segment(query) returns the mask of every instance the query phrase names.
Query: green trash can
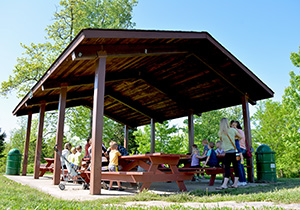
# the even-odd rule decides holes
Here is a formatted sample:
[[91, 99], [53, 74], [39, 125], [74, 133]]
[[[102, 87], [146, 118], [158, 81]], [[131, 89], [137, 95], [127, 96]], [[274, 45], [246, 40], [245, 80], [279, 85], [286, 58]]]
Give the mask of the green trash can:
[[7, 155], [6, 173], [6, 175], [19, 175], [20, 173], [21, 163], [21, 159], [22, 155], [21, 155], [19, 150], [17, 149], [11, 149]]
[[275, 156], [275, 152], [271, 150], [272, 149], [268, 146], [263, 144], [264, 145], [260, 145], [256, 150], [256, 154], [257, 174], [257, 182], [276, 182], [277, 180], [276, 173]]

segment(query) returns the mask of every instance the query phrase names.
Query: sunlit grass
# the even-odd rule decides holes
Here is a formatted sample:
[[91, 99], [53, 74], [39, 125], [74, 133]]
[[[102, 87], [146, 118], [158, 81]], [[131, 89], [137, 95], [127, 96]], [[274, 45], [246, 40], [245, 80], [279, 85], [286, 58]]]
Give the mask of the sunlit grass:
[[[217, 192], [196, 191], [187, 193], [182, 193], [171, 195], [160, 195], [148, 192], [139, 193], [133, 196], [120, 197], [90, 201], [85, 201], [81, 202], [77, 201], [68, 201], [51, 197], [47, 194], [23, 185], [14, 182], [1, 175], [0, 176], [0, 209], [123, 209], [123, 206], [117, 206], [115, 205], [130, 201], [161, 201], [174, 202], [178, 204], [167, 207], [151, 207], [151, 209], [194, 209], [190, 207], [185, 207], [179, 204], [180, 203], [191, 202], [198, 202], [203, 203], [225, 201], [247, 202], [248, 201], [265, 201], [290, 204], [291, 203], [300, 203], [300, 179], [279, 179], [278, 183], [269, 185], [235, 189], [229, 189]], [[126, 209], [140, 209], [140, 207], [129, 207]], [[264, 208], [267, 209], [275, 209], [273, 208]]]

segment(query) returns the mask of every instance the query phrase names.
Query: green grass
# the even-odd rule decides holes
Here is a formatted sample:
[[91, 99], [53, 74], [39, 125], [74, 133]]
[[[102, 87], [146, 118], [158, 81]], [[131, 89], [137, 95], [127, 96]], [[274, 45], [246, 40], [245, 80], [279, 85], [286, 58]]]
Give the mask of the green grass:
[[[300, 203], [300, 179], [279, 179], [278, 183], [265, 186], [261, 186], [245, 188], [225, 190], [217, 192], [212, 192], [198, 191], [187, 193], [183, 193], [172, 195], [159, 195], [147, 192], [140, 193], [133, 196], [122, 197], [106, 199], [101, 199], [93, 201], [86, 201], [82, 202], [76, 201], [67, 201], [55, 198], [32, 188], [14, 182], [1, 175], [0, 176], [0, 209], [124, 209], [120, 207], [111, 206], [114, 204], [120, 204], [129, 201], [166, 201], [179, 203], [190, 202], [200, 202], [202, 203], [224, 201], [235, 201], [239, 202], [252, 201], [267, 201], [290, 204], [291, 203]], [[167, 208], [151, 207], [151, 209], [194, 209], [190, 207], [184, 207], [178, 204]], [[130, 207], [126, 209], [141, 209], [138, 207]]]

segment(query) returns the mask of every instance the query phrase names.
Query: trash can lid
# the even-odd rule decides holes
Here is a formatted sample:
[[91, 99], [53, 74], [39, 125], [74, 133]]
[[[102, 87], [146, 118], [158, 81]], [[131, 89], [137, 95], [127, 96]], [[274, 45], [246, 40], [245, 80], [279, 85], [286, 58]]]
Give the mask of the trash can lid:
[[261, 145], [256, 149], [256, 153], [273, 153], [271, 149], [268, 145], [263, 144]]
[[14, 156], [21, 155], [19, 150], [17, 149], [11, 149], [8, 153], [7, 155], [10, 156]]

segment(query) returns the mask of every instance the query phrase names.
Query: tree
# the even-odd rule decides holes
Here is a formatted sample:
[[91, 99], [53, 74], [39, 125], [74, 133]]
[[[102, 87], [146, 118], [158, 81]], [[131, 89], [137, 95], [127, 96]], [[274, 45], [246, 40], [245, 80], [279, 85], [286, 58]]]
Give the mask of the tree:
[[[175, 126], [171, 126], [169, 125], [169, 121], [165, 121], [161, 124], [159, 123], [155, 123], [155, 151], [157, 152], [172, 153], [187, 153], [187, 148], [183, 145], [185, 145], [184, 138], [178, 134], [179, 129]], [[132, 134], [135, 136], [135, 141], [138, 146], [137, 151], [141, 153], [143, 153], [150, 152], [151, 146], [151, 129], [150, 125], [146, 125], [141, 129], [139, 129]]]
[[[14, 69], [8, 80], [1, 83], [0, 95], [7, 97], [9, 93], [15, 92], [19, 98], [23, 97], [30, 89], [42, 76], [62, 51], [70, 42], [78, 32], [84, 28], [116, 28], [120, 29], [127, 28], [132, 28], [135, 24], [131, 21], [133, 8], [137, 5], [137, 0], [61, 0], [54, 15], [54, 22], [45, 29], [47, 34], [45, 43], [32, 43], [29, 45], [20, 44], [24, 48], [24, 52], [21, 57], [17, 58], [17, 64]], [[77, 107], [67, 109], [65, 129], [70, 128], [69, 132], [65, 132], [67, 139], [75, 144], [82, 144], [82, 140], [88, 138], [90, 127], [90, 111], [82, 107]], [[57, 111], [45, 113], [45, 130], [43, 138], [43, 149], [42, 154], [48, 155], [53, 153], [53, 146], [55, 142], [57, 119]], [[24, 121], [20, 129], [14, 131], [12, 137], [12, 141], [22, 138], [24, 138], [24, 127], [27, 123]], [[106, 123], [105, 126], [117, 126], [112, 130], [119, 131], [120, 125], [116, 123]], [[105, 130], [109, 132], [103, 136], [110, 135], [109, 128], [104, 128]], [[107, 118], [104, 120], [108, 122]], [[24, 141], [18, 141], [24, 143]], [[116, 138], [121, 139], [121, 137]]]
[[[228, 118], [230, 120], [236, 120], [243, 124], [242, 119], [242, 111], [241, 106], [234, 106], [236, 107], [231, 107], [229, 108], [211, 111], [203, 113], [201, 116], [194, 115], [194, 136], [195, 142], [198, 146], [202, 145], [202, 140], [205, 139], [216, 142], [218, 139], [219, 141], [218, 133], [219, 129], [220, 119], [224, 117]], [[188, 120], [183, 121], [185, 125], [182, 129], [184, 133], [188, 136]]]
[[[290, 73], [290, 86], [285, 89], [282, 102], [277, 102], [269, 100], [259, 103], [257, 110], [253, 117], [254, 127], [252, 134], [255, 143], [254, 148], [261, 144], [267, 144], [275, 153], [277, 171], [282, 170], [285, 177], [299, 177], [300, 173], [299, 153], [300, 143], [300, 91], [300, 75], [296, 75], [292, 70]], [[300, 67], [300, 50], [299, 53], [291, 53], [291, 61], [296, 67]]]

